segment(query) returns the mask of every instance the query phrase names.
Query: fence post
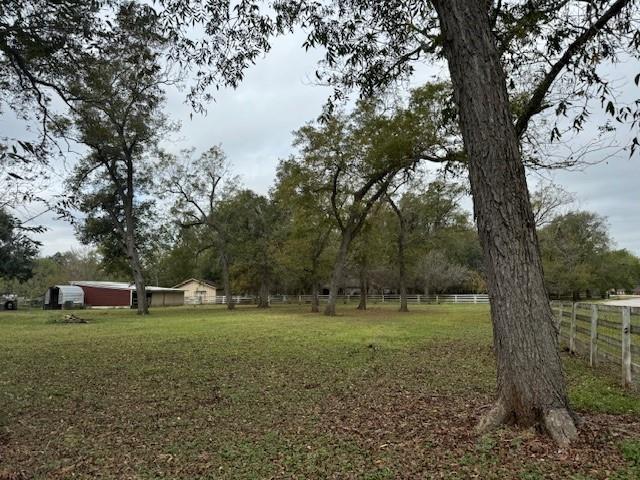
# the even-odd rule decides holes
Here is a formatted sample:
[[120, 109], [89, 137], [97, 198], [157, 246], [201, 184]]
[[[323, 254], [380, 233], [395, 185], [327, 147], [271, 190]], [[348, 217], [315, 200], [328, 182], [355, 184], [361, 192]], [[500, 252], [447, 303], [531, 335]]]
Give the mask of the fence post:
[[569, 349], [571, 354], [574, 354], [576, 351], [576, 347], [575, 343], [576, 337], [576, 314], [577, 304], [574, 302], [572, 306], [572, 311], [570, 327], [569, 338]]
[[474, 297], [474, 302], [472, 303], [477, 304], [477, 295], [474, 294], [473, 299]]
[[381, 296], [382, 300], [382, 303], [386, 302], [385, 301], [384, 294], [384, 290], [382, 293], [382, 298]]
[[419, 293], [417, 296], [417, 303], [420, 304], [421, 302], [421, 297]]
[[631, 342], [631, 320], [630, 307], [622, 307], [622, 363], [623, 387], [629, 387], [632, 381]]
[[458, 302], [458, 296], [456, 295], [454, 295], [454, 303], [457, 304]]
[[436, 297], [436, 302], [434, 303], [438, 304], [439, 302], [439, 298], [437, 294]]
[[590, 357], [590, 365], [593, 367], [597, 365], [598, 361], [597, 354], [598, 356], [598, 346], [597, 342], [598, 336], [597, 328], [598, 324], [598, 309], [596, 304], [592, 304], [591, 326]]

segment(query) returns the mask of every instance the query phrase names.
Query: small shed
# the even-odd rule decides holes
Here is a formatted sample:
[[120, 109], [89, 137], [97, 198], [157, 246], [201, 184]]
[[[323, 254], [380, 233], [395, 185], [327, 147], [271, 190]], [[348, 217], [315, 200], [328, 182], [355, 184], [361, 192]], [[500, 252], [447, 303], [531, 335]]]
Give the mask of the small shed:
[[201, 304], [208, 303], [215, 303], [217, 293], [217, 289], [214, 283], [207, 280], [203, 280], [194, 278], [187, 279], [172, 288], [177, 289], [184, 291], [185, 303], [192, 303]]
[[77, 308], [84, 306], [84, 292], [82, 288], [74, 285], [55, 285], [48, 289], [45, 294], [43, 309], [61, 309], [66, 307]]

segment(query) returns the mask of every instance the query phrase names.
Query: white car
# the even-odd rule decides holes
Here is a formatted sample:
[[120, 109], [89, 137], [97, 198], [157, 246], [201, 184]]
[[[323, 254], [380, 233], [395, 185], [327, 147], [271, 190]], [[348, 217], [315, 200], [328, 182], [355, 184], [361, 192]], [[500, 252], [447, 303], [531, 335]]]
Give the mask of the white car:
[[16, 295], [8, 294], [10, 295], [4, 295], [0, 296], [0, 306], [1, 306], [3, 310], [16, 310], [18, 304]]

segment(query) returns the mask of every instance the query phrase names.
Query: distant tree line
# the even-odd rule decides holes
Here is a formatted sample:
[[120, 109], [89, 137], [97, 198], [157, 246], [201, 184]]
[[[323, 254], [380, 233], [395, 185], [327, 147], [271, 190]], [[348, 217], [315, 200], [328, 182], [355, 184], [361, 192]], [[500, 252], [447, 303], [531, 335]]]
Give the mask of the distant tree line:
[[[313, 295], [312, 311], [320, 310], [318, 295], [328, 293], [341, 241], [341, 232], [330, 212], [332, 190], [311, 187], [310, 181], [319, 177], [306, 175], [303, 161], [293, 157], [280, 162], [276, 181], [268, 195], [260, 195], [242, 186], [240, 179], [232, 174], [231, 166], [220, 146], [215, 146], [196, 158], [191, 150], [180, 156], [165, 156], [162, 161], [166, 174], [155, 187], [174, 202], [164, 213], [155, 204], [149, 213], [167, 219], [154, 225], [146, 225], [140, 246], [142, 270], [146, 283], [171, 286], [191, 277], [211, 280], [218, 286], [220, 295], [256, 295], [264, 307], [269, 294]], [[402, 293], [436, 294], [450, 292], [485, 293], [486, 289], [482, 255], [475, 228], [467, 212], [459, 206], [466, 189], [458, 181], [421, 172], [400, 191], [389, 192], [373, 206], [345, 259], [338, 291], [360, 296], [359, 308], [367, 308], [367, 294]], [[640, 259], [629, 251], [615, 248], [605, 219], [591, 212], [571, 209], [571, 197], [557, 187], [545, 183], [531, 194], [535, 204], [543, 194], [563, 197], [566, 201], [546, 206], [546, 221], [538, 228], [546, 283], [550, 297], [579, 300], [603, 296], [610, 291], [622, 290], [631, 292], [640, 285]], [[66, 252], [35, 259], [36, 249], [32, 247], [32, 257], [18, 272], [3, 272], [3, 289], [27, 297], [39, 297], [51, 285], [76, 280], [131, 280], [130, 270], [121, 253], [106, 242], [91, 249]], [[186, 185], [178, 196], [176, 186], [188, 178], [198, 183], [186, 198]], [[203, 217], [196, 207], [189, 208], [185, 198], [193, 202], [206, 200], [208, 209]], [[197, 170], [201, 175], [189, 176], [186, 172]], [[211, 194], [214, 184], [217, 190], [213, 203]]]

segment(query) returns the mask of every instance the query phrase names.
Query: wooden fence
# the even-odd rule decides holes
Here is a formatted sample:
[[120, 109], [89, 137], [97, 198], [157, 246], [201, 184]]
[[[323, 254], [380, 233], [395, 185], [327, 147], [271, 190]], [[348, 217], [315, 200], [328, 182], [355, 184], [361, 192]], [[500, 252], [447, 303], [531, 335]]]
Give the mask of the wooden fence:
[[[457, 294], [435, 295], [421, 295], [414, 294], [406, 296], [409, 304], [489, 304], [489, 299], [487, 294]], [[310, 304], [312, 301], [312, 295], [271, 295], [269, 298], [269, 304]], [[370, 304], [400, 304], [400, 295], [396, 294], [381, 294], [379, 295], [367, 295], [367, 302]], [[226, 304], [225, 296], [211, 296], [207, 297], [202, 296], [198, 297], [185, 297], [185, 304]], [[256, 297], [252, 296], [232, 296], [232, 302], [238, 304], [256, 304]], [[348, 304], [359, 301], [359, 295], [340, 295], [338, 298], [338, 303]], [[319, 295], [320, 303], [327, 303], [329, 295]]]
[[637, 383], [640, 376], [640, 308], [584, 303], [552, 302], [552, 307], [556, 316], [557, 321], [560, 345], [567, 347], [570, 352], [580, 354], [588, 357], [591, 366], [596, 366], [601, 362], [605, 362], [620, 365], [622, 383], [626, 388], [633, 383]]

